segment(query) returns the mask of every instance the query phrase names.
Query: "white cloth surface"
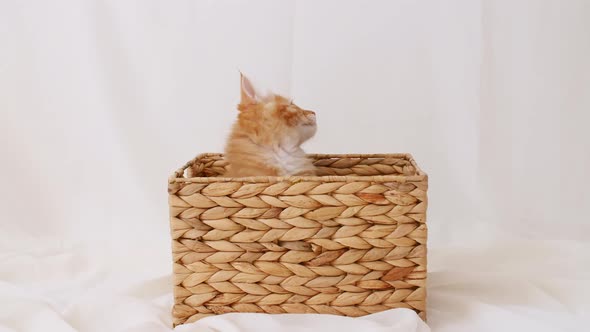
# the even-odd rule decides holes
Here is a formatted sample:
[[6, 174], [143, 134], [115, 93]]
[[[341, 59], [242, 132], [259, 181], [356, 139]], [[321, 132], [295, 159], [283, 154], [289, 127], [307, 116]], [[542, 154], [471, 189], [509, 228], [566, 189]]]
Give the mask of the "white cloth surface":
[[[583, 0], [324, 1], [205, 1], [85, 1], [63, 0], [49, 1], [0, 1], [0, 239], [0, 331], [166, 331], [171, 329], [171, 264], [166, 185], [168, 174], [198, 153], [221, 151], [238, 102], [238, 67], [260, 86], [291, 95], [299, 105], [318, 112], [319, 132], [306, 149], [322, 153], [368, 153], [411, 152], [430, 177], [428, 222], [429, 231], [428, 325], [435, 331], [587, 331], [590, 321], [590, 194], [590, 137], [587, 127], [590, 122], [590, 2]], [[359, 330], [420, 331], [424, 326], [402, 328], [402, 322], [415, 323], [407, 312], [395, 311], [359, 319], [328, 317], [255, 317], [260, 329], [332, 326], [335, 331]], [[252, 315], [215, 317], [177, 330], [248, 330]]]
[[208, 317], [193, 324], [186, 324], [176, 329], [180, 332], [202, 331], [207, 332], [221, 331], [228, 332], [256, 332], [261, 330], [294, 332], [303, 331], [344, 331], [355, 332], [360, 330], [380, 332], [430, 332], [430, 330], [414, 311], [407, 309], [397, 309], [370, 315], [359, 318], [355, 318], [327, 315], [301, 314], [284, 314], [276, 315], [254, 314], [229, 314], [221, 316]]

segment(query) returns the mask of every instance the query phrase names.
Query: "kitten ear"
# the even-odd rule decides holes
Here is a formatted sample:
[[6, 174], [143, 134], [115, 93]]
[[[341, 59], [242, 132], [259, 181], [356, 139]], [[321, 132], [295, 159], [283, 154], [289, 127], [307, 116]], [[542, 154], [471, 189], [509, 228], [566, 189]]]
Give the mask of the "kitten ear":
[[247, 77], [245, 77], [240, 71], [241, 85], [241, 99], [240, 103], [243, 104], [252, 104], [256, 103], [258, 99], [257, 97], [254, 89]]

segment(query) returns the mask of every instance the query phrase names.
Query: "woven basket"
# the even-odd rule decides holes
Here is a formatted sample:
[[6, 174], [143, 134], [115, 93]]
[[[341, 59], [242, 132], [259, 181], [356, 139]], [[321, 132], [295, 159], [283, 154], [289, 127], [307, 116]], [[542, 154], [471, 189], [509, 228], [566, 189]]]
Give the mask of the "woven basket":
[[410, 154], [370, 155], [311, 155], [320, 175], [316, 177], [274, 177], [222, 178], [226, 165], [221, 154], [205, 154], [199, 156], [174, 173], [169, 179], [169, 197], [173, 258], [175, 304], [173, 310], [174, 325], [195, 321], [205, 316], [233, 312], [288, 313], [314, 313], [359, 316], [395, 308], [411, 308], [425, 318], [427, 175], [420, 170]]

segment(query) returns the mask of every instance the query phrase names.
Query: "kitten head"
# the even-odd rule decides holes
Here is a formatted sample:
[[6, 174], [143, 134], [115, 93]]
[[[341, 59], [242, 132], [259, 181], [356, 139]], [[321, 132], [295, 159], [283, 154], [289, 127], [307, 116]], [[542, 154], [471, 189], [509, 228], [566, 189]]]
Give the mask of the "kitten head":
[[289, 148], [298, 146], [312, 137], [315, 133], [317, 129], [315, 112], [302, 109], [283, 96], [273, 94], [263, 97], [257, 95], [251, 83], [245, 76], [241, 75], [241, 100], [238, 106], [239, 113], [237, 125], [241, 131], [247, 134], [249, 138], [257, 144], [269, 146], [277, 146]]

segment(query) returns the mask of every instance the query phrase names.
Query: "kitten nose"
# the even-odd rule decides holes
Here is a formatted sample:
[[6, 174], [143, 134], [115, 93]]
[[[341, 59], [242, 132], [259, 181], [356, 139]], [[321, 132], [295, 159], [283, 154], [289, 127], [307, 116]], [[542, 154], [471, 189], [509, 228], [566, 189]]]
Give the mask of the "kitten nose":
[[315, 124], [316, 122], [316, 116], [315, 112], [306, 110], [305, 112], [304, 110], [304, 115], [309, 124]]

